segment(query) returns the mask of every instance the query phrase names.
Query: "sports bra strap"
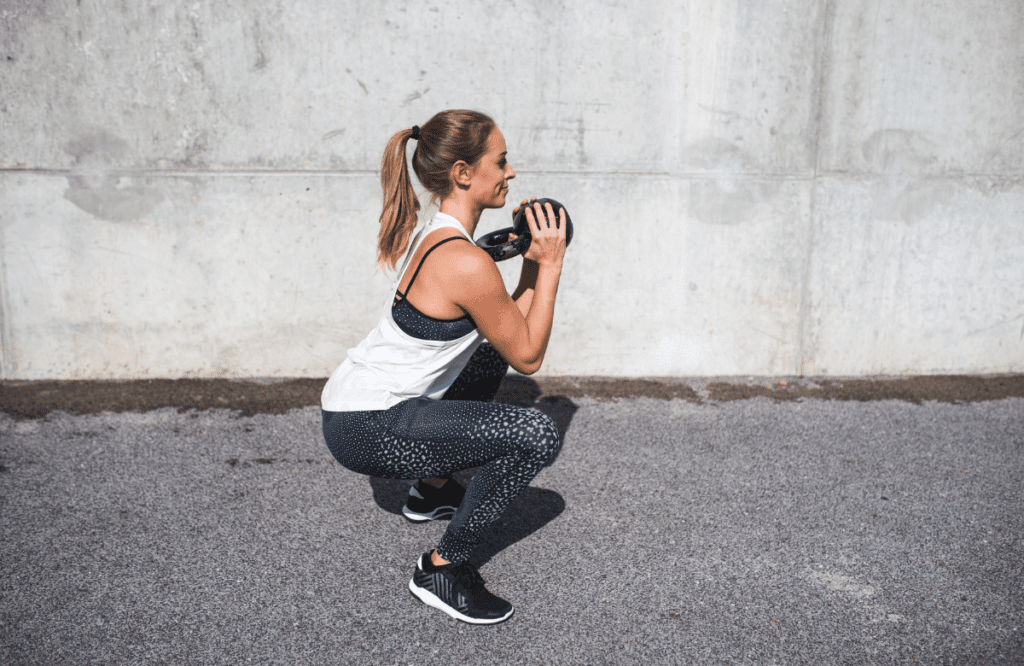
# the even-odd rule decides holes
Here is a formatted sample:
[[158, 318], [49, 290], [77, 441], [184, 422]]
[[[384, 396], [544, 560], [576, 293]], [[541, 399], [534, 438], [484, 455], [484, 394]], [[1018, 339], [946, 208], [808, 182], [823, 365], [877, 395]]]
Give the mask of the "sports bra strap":
[[444, 243], [454, 240], [462, 239], [468, 241], [469, 239], [462, 235], [458, 235], [447, 238], [440, 241], [430, 248], [427, 251], [423, 256], [412, 278], [408, 284], [404, 293], [396, 289], [396, 294], [395, 303], [400, 295], [405, 300], [406, 295], [411, 288], [422, 266], [426, 259], [432, 251]]

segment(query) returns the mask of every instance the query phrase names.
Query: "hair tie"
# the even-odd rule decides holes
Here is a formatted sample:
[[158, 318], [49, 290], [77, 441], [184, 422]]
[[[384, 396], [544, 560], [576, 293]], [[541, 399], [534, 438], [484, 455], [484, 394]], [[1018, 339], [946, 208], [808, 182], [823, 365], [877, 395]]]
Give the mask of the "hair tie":
[[414, 125], [412, 128], [411, 138], [414, 140], [419, 140], [420, 136], [420, 129], [418, 125]]

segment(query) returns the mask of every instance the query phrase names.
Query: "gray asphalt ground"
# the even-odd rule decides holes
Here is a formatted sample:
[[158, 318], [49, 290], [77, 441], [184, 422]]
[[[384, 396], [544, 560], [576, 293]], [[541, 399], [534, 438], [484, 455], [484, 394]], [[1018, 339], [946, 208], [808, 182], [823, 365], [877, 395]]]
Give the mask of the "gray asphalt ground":
[[409, 483], [357, 476], [334, 463], [322, 441], [317, 407], [243, 417], [227, 410], [175, 410], [78, 415], [56, 412], [37, 420], [0, 416], [0, 624], [0, 663], [5, 664], [809, 664], [1023, 664], [1024, 647], [1024, 399], [1017, 397], [968, 403], [747, 399], [724, 402], [632, 398], [612, 400], [554, 397], [537, 403], [565, 430], [563, 449], [497, 525], [476, 557], [489, 588], [517, 606], [513, 619], [495, 627], [466, 626], [418, 602], [406, 589], [416, 558], [436, 543], [446, 524], [410, 525], [399, 514]]

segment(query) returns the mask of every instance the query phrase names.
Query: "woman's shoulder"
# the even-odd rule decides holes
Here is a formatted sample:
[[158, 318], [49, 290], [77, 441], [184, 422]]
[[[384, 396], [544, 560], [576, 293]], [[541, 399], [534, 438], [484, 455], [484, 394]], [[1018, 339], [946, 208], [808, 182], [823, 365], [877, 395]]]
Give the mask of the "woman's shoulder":
[[470, 276], [478, 276], [487, 272], [488, 266], [497, 269], [493, 261], [488, 254], [458, 229], [451, 227], [443, 227], [431, 230], [427, 228], [426, 233], [413, 255], [412, 267], [421, 266], [427, 275], [444, 275], [449, 277]]
[[431, 233], [425, 240], [424, 244], [427, 248], [437, 247], [433, 254], [440, 253], [451, 261], [443, 262], [450, 264], [459, 272], [476, 272], [486, 267], [486, 263], [495, 264], [488, 254], [464, 234], [453, 228], [443, 228]]
[[[456, 247], [462, 249], [472, 248], [479, 249], [476, 245], [460, 226], [456, 226], [449, 224], [437, 224], [438, 220], [436, 218], [423, 229], [423, 239], [419, 246], [418, 251], [427, 250], [444, 242], [443, 247], [451, 249]], [[461, 239], [465, 242], [450, 241], [450, 239]]]

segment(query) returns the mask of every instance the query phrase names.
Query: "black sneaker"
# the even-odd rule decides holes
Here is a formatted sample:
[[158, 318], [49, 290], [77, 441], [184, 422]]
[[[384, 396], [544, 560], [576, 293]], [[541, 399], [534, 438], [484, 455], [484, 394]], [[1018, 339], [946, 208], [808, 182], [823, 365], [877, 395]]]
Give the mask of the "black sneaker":
[[407, 520], [418, 523], [433, 520], [450, 520], [463, 500], [465, 493], [465, 489], [453, 479], [449, 479], [440, 489], [419, 481], [410, 488], [407, 502], [402, 511]]
[[474, 567], [468, 563], [437, 566], [432, 563], [429, 552], [420, 557], [409, 587], [412, 594], [428, 605], [443, 611], [453, 618], [472, 624], [496, 624], [507, 620], [514, 612], [512, 605], [486, 590], [483, 579]]

